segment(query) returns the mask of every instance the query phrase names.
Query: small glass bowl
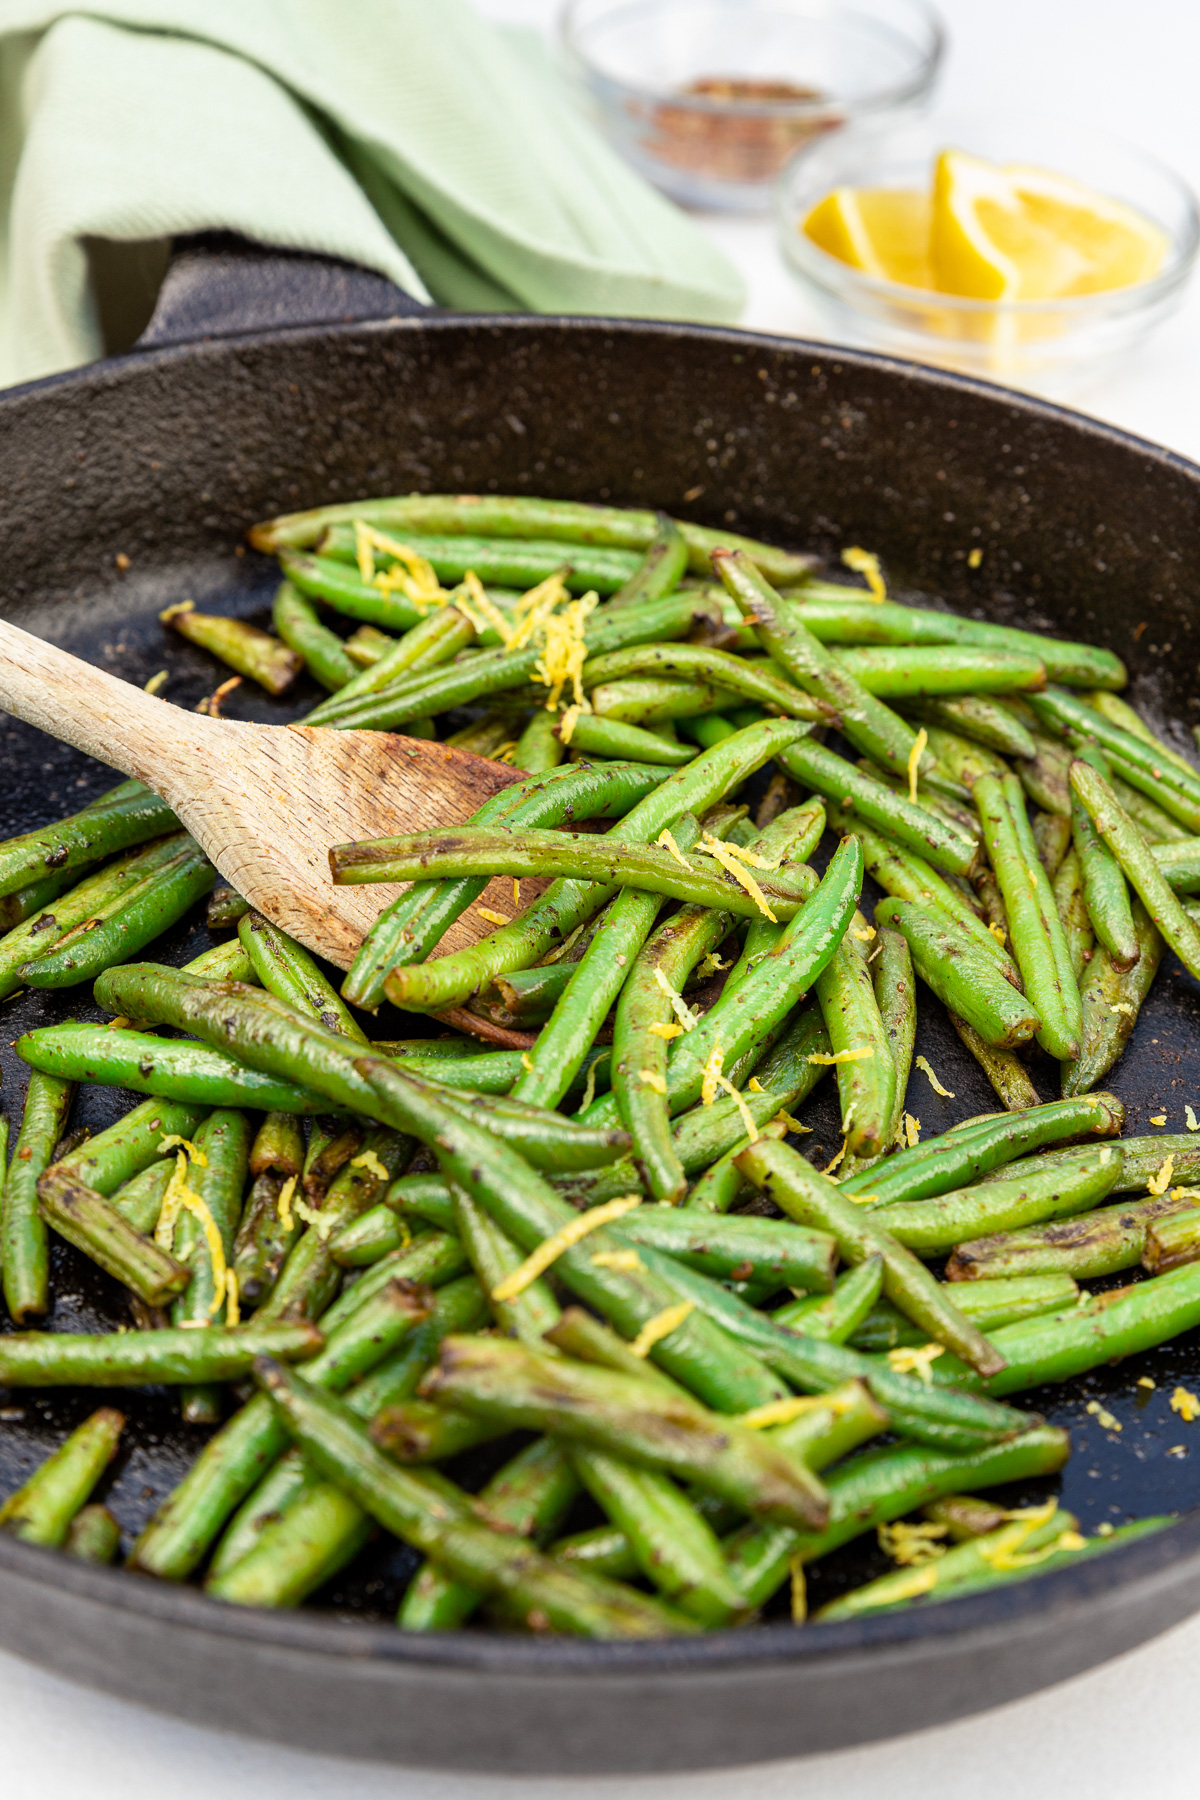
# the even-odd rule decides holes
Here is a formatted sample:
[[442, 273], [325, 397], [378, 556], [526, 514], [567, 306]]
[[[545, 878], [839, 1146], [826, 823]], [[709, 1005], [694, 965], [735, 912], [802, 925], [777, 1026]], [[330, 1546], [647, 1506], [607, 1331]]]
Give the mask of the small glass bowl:
[[[863, 127], [796, 153], [781, 177], [776, 198], [781, 250], [834, 341], [874, 348], [1060, 398], [1079, 394], [1175, 310], [1195, 260], [1200, 229], [1195, 198], [1184, 182], [1157, 159], [1086, 127], [1016, 115], [928, 118], [886, 133]], [[1030, 164], [1078, 180], [1150, 217], [1165, 233], [1169, 244], [1163, 266], [1153, 279], [1121, 288], [1058, 300], [994, 301], [930, 292], [865, 274], [816, 246], [802, 227], [817, 202], [839, 186], [930, 190], [937, 155], [949, 147], [1002, 163]]]
[[622, 155], [653, 183], [686, 206], [726, 210], [769, 209], [774, 180], [797, 146], [854, 121], [894, 117], [927, 101], [945, 46], [941, 22], [924, 0], [566, 0], [559, 22], [567, 58], [590, 98], [599, 126]]

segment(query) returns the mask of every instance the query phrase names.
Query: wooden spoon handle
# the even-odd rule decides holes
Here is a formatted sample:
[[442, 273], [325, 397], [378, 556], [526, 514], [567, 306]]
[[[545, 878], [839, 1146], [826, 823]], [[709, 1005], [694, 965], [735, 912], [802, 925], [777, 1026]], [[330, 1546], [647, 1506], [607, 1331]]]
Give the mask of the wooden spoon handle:
[[105, 763], [141, 780], [173, 804], [175, 790], [192, 791], [205, 757], [212, 754], [214, 736], [220, 735], [219, 723], [170, 705], [0, 619], [0, 708]]

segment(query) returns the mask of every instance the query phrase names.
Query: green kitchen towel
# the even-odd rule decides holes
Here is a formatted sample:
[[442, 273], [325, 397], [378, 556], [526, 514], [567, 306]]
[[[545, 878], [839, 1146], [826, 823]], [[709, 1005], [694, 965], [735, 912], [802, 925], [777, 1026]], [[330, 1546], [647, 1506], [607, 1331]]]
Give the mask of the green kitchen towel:
[[202, 229], [229, 229], [264, 243], [337, 255], [377, 270], [414, 295], [457, 307], [732, 321], [742, 305], [741, 283], [724, 257], [686, 216], [650, 189], [600, 140], [543, 52], [475, 15], [468, 0], [113, 0], [57, 6], [50, 0], [0, 0], [0, 386], [53, 373], [101, 355], [102, 335], [89, 273], [88, 242], [150, 243]]

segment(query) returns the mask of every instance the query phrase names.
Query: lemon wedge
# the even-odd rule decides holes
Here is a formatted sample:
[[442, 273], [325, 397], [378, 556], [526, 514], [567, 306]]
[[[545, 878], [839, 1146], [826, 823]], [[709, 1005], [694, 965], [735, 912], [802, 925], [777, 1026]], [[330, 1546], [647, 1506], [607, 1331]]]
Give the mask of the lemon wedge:
[[831, 191], [811, 211], [803, 222], [803, 231], [819, 247], [849, 265], [871, 275], [917, 288], [932, 288], [934, 283], [928, 257], [932, 209], [930, 197], [922, 192], [897, 189], [860, 189], [844, 187]]
[[935, 287], [942, 292], [983, 299], [1029, 300], [1052, 299], [1110, 290], [1150, 279], [1164, 263], [1168, 239], [1158, 226], [1135, 210], [1072, 179], [1032, 167], [994, 164], [959, 151], [943, 151], [936, 166], [929, 238], [929, 259]]

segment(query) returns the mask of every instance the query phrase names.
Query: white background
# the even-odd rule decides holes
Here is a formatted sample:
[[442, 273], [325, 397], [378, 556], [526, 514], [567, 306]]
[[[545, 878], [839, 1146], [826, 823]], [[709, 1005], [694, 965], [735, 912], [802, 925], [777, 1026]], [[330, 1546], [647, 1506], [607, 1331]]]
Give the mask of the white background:
[[[161, 1795], [177, 1800], [498, 1800], [801, 1800], [1073, 1800], [1084, 1793], [1092, 1800], [1197, 1800], [1200, 1789], [1200, 1630], [1199, 1619], [1115, 1663], [1047, 1694], [944, 1729], [859, 1751], [745, 1771], [673, 1778], [521, 1781], [400, 1770], [312, 1757], [184, 1726], [75, 1688], [0, 1653], [0, 1793], [22, 1800], [40, 1791], [55, 1800], [122, 1800]], [[1017, 108], [1056, 113], [1114, 131], [1167, 159], [1200, 189], [1200, 7], [1195, 0], [938, 0], [952, 40], [940, 101], [950, 110]], [[1175, 319], [1105, 387], [1089, 397], [1091, 411], [1200, 458], [1200, 282]], [[751, 293], [745, 323], [757, 329], [808, 335], [813, 324], [774, 255], [769, 228], [756, 222], [705, 221], [743, 268]], [[546, 25], [553, 19], [556, 0], [475, 0], [482, 12], [508, 22]]]

